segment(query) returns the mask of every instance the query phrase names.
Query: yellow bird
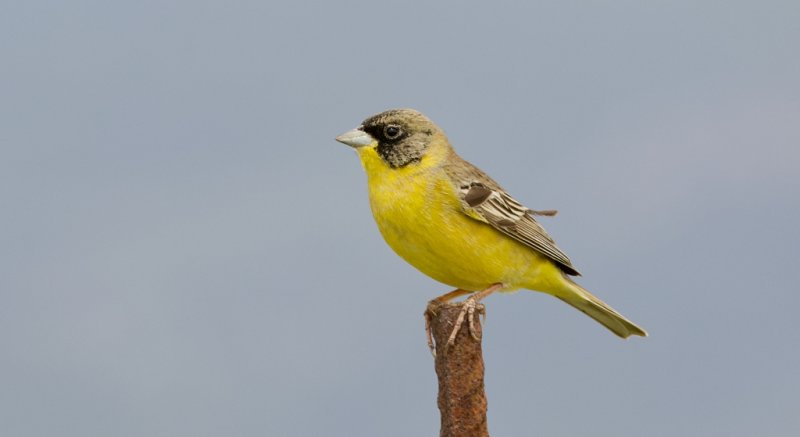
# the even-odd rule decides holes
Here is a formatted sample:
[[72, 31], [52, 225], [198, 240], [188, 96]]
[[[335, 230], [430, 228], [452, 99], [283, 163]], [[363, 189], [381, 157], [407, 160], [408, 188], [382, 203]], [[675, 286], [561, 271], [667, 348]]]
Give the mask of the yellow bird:
[[646, 336], [646, 332], [567, 277], [580, 275], [566, 255], [535, 219], [536, 215], [555, 215], [555, 211], [536, 211], [527, 208], [513, 198], [488, 175], [456, 154], [443, 131], [422, 113], [409, 109], [392, 109], [368, 118], [358, 127], [339, 136], [335, 140], [355, 148], [367, 175], [371, 210], [382, 236], [397, 254], [425, 275], [457, 289], [431, 301], [440, 303], [469, 293], [448, 344], [452, 343], [467, 313], [471, 325], [475, 307], [480, 300], [493, 293], [528, 289], [548, 293], [580, 310], [622, 338], [633, 335]]

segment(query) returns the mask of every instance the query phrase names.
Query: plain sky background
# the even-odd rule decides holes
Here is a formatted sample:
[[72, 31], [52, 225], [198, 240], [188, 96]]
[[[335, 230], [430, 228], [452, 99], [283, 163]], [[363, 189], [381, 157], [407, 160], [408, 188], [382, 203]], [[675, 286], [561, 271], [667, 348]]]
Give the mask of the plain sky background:
[[528, 207], [561, 211], [542, 222], [584, 275], [580, 282], [650, 332], [651, 338], [622, 341], [561, 301], [531, 291], [490, 297], [484, 342], [490, 430], [493, 436], [800, 436], [800, 293], [797, 284], [800, 244], [800, 7], [795, 1], [407, 2], [15, 1], [0, 7], [0, 436], [437, 436], [436, 380], [424, 337], [422, 313], [428, 299], [449, 290], [406, 265], [383, 242], [370, 216], [363, 172], [353, 151], [332, 139], [368, 116], [392, 107], [417, 107], [444, 128], [461, 155], [483, 168]]

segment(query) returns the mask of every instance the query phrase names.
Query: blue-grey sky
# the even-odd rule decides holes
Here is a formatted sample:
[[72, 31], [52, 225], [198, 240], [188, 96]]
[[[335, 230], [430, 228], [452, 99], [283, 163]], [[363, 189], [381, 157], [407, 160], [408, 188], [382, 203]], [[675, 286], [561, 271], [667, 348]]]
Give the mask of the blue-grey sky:
[[580, 283], [650, 331], [650, 338], [622, 341], [561, 301], [534, 292], [489, 297], [484, 343], [490, 429], [495, 436], [800, 436], [800, 298], [796, 269], [800, 256], [800, 9], [795, 2], [626, 1], [604, 2], [370, 2], [16, 1], [0, 5], [0, 433], [4, 436], [401, 436], [438, 434], [435, 375], [423, 334], [422, 312], [427, 300], [449, 289], [423, 276], [394, 255], [378, 234], [368, 207], [365, 177], [353, 151], [332, 139], [373, 113], [394, 107], [418, 108], [443, 127], [462, 156], [482, 167], [531, 209], [559, 209], [559, 216], [541, 220], [584, 275]]

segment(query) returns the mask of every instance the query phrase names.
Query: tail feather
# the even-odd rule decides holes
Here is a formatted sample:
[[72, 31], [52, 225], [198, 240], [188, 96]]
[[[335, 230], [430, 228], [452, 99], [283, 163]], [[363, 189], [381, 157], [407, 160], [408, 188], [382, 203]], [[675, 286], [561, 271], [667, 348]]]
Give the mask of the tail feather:
[[569, 304], [595, 320], [617, 335], [622, 338], [626, 338], [632, 335], [647, 337], [646, 331], [627, 319], [605, 303], [572, 281], [568, 281], [572, 287], [571, 293], [567, 294], [557, 294], [556, 297]]

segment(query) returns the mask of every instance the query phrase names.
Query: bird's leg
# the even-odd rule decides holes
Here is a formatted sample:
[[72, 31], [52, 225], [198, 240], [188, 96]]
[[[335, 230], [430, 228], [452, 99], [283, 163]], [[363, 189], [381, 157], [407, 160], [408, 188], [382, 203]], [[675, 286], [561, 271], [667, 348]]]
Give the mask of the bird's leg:
[[471, 291], [457, 289], [440, 296], [430, 301], [427, 306], [424, 316], [425, 320], [425, 327], [428, 345], [431, 352], [434, 357], [436, 356], [436, 349], [434, 345], [433, 337], [431, 329], [431, 320], [437, 309], [440, 305], [460, 296], [472, 293]]
[[447, 348], [453, 344], [466, 316], [468, 318], [470, 333], [475, 340], [481, 340], [475, 333], [474, 322], [474, 314], [477, 304], [483, 299], [501, 289], [503, 285], [499, 283], [496, 283], [484, 290], [476, 293], [466, 299], [462, 305], [462, 309], [456, 321], [452, 332], [445, 347]]

